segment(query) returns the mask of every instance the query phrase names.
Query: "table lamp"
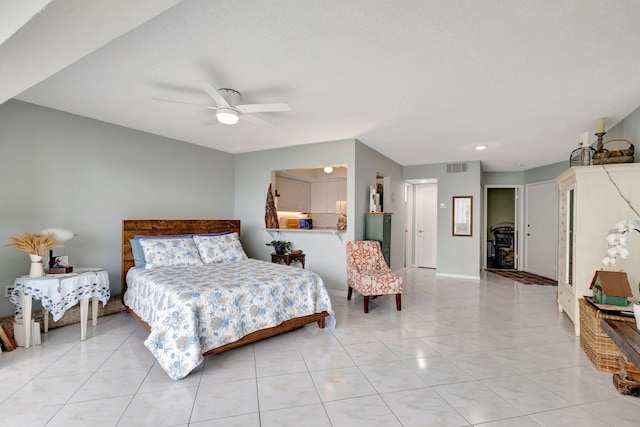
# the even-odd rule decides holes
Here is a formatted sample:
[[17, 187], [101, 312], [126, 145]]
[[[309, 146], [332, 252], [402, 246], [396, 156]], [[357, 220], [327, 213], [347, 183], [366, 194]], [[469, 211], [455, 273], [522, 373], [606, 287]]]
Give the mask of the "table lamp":
[[[74, 237], [74, 233], [70, 230], [61, 228], [50, 228], [41, 230], [41, 234], [54, 234], [55, 240], [61, 243], [64, 248], [64, 242], [71, 240]], [[53, 255], [53, 248], [49, 252], [49, 273], [52, 274], [53, 273], [51, 269], [54, 268], [55, 263], [55, 259]], [[64, 267], [65, 273], [72, 271], [72, 267]]]

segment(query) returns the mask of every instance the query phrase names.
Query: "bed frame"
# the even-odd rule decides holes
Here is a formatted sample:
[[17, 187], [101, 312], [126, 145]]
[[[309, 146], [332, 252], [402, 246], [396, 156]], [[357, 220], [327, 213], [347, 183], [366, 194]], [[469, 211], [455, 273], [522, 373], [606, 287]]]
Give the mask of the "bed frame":
[[[214, 233], [230, 231], [240, 234], [240, 220], [123, 220], [122, 229], [122, 293], [123, 301], [127, 289], [126, 276], [127, 271], [134, 266], [133, 256], [129, 240], [135, 235], [147, 235], [151, 236], [181, 234], [191, 234]], [[214, 354], [277, 335], [302, 327], [310, 323], [317, 322], [320, 328], [325, 328], [325, 318], [329, 314], [325, 311], [288, 320], [277, 326], [253, 332], [237, 341], [207, 351], [204, 355]], [[131, 309], [125, 306], [128, 312], [150, 333], [151, 327], [145, 322]]]

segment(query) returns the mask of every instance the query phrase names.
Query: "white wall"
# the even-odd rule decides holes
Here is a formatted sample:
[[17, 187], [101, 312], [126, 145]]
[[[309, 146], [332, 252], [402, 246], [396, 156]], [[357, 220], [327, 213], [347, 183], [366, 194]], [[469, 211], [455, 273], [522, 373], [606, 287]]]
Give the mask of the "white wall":
[[[390, 188], [385, 190], [385, 211], [388, 206], [397, 218], [392, 221], [392, 269], [402, 268], [402, 196], [402, 167], [374, 150], [355, 140], [319, 143], [235, 155], [235, 216], [242, 219], [243, 246], [250, 257], [268, 260], [273, 249], [264, 245], [275, 238], [292, 241], [296, 247], [303, 249], [307, 255], [305, 267], [321, 275], [328, 289], [346, 291], [346, 241], [362, 239], [364, 235], [364, 214], [368, 209], [369, 185], [375, 182], [377, 171], [390, 178]], [[347, 164], [347, 231], [338, 235], [332, 234], [298, 232], [283, 230], [277, 233], [266, 232], [264, 218], [266, 197], [273, 170], [309, 168], [336, 164]], [[391, 201], [391, 192], [399, 196], [396, 202]]]
[[[480, 250], [482, 215], [481, 176], [480, 161], [469, 161], [467, 173], [446, 173], [446, 164], [404, 166], [404, 179], [425, 179], [436, 178], [438, 183], [438, 205], [446, 202], [446, 208], [438, 208], [437, 268], [437, 274], [474, 278], [479, 278], [481, 257]], [[473, 233], [472, 237], [452, 236], [452, 196], [473, 196]]]
[[[123, 219], [154, 218], [158, 219], [233, 218], [234, 178], [233, 155], [17, 101], [9, 101], [0, 106], [0, 178], [2, 185], [0, 196], [0, 244], [8, 243], [19, 232], [39, 232], [42, 228], [63, 227], [72, 230], [79, 235], [69, 242], [63, 251], [70, 256], [70, 264], [80, 267], [100, 266], [108, 269], [112, 294], [120, 294], [121, 278], [121, 223]], [[29, 258], [16, 248], [0, 246], [0, 287], [13, 282], [14, 278], [29, 272]], [[0, 294], [0, 316], [13, 315], [13, 305]]]
[[391, 263], [390, 268], [395, 271], [404, 267], [404, 196], [403, 170], [402, 166], [362, 143], [356, 141], [355, 168], [355, 174], [356, 216], [355, 220], [356, 230], [355, 239], [360, 240], [364, 239], [365, 223], [365, 213], [369, 210], [370, 185], [376, 183], [376, 176], [380, 174], [385, 177], [383, 208], [385, 212], [392, 213], [391, 226]]
[[[323, 279], [327, 288], [335, 290], [346, 290], [346, 256], [345, 241], [354, 239], [356, 226], [353, 219], [356, 215], [354, 188], [354, 177], [355, 139], [342, 141], [311, 144], [249, 153], [237, 154], [235, 158], [235, 215], [242, 220], [242, 239], [245, 250], [250, 257], [269, 261], [272, 248], [264, 244], [274, 239], [292, 241], [295, 247], [302, 249], [306, 254], [306, 268], [318, 273]], [[278, 233], [271, 234], [265, 230], [265, 205], [267, 193], [272, 177], [272, 171], [288, 169], [309, 168], [337, 164], [347, 164], [347, 218], [348, 224], [346, 232], [338, 235], [326, 233], [311, 233], [282, 230]]]

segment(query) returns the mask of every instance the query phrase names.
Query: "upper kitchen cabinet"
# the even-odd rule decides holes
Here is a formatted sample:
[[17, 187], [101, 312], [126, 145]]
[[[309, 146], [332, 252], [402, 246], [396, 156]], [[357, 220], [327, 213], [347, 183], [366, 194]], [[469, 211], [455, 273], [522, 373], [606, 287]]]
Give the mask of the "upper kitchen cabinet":
[[347, 167], [342, 165], [303, 169], [294, 169], [274, 171], [275, 181], [275, 193], [277, 200], [277, 211], [302, 212], [325, 214], [336, 214], [336, 201], [347, 201]]
[[310, 211], [314, 213], [336, 213], [336, 202], [341, 201], [346, 201], [347, 193], [347, 184], [345, 179], [341, 181], [317, 182], [311, 183], [311, 196]]
[[309, 182], [289, 178], [281, 176], [276, 176], [276, 187], [278, 196], [277, 201], [277, 209], [280, 211], [291, 211], [304, 212], [309, 211], [310, 205], [310, 192], [311, 190]]

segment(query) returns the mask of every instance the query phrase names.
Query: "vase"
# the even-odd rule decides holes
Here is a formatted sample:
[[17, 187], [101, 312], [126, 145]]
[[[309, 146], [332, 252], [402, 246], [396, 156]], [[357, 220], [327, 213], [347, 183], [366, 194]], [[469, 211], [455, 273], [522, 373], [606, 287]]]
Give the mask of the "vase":
[[31, 264], [30, 268], [29, 277], [40, 277], [44, 276], [44, 267], [42, 263], [42, 256], [34, 255], [35, 254], [30, 254]]
[[638, 330], [640, 330], [640, 303], [634, 303], [633, 305], [635, 320], [636, 318], [636, 325]]

